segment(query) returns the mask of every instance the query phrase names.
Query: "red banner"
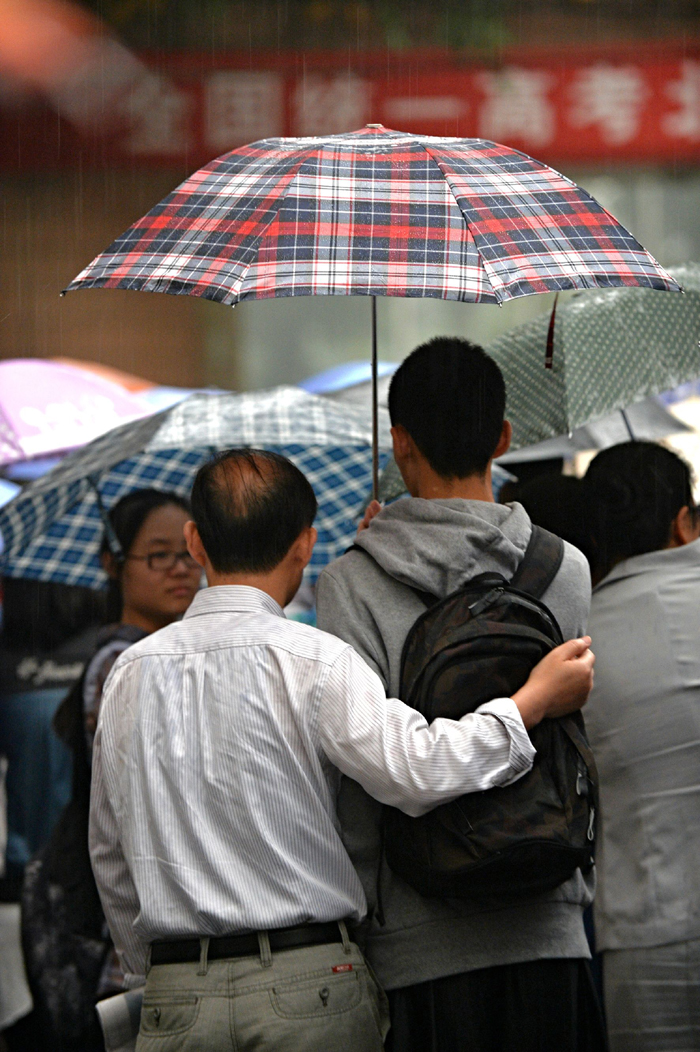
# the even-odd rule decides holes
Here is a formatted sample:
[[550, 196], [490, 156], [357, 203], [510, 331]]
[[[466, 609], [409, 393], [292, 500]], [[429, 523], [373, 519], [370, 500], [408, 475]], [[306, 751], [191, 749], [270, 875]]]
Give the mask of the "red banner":
[[141, 72], [121, 93], [94, 95], [100, 118], [91, 113], [89, 91], [75, 110], [62, 106], [64, 117], [38, 101], [5, 107], [0, 113], [0, 166], [8, 168], [86, 163], [117, 164], [181, 164], [191, 170], [231, 148], [259, 138], [282, 135], [318, 135], [354, 129], [375, 121], [392, 128], [435, 135], [474, 136], [505, 142], [549, 162], [611, 162], [700, 163], [700, 46], [655, 51], [543, 52], [539, 55], [516, 52], [495, 69], [459, 63], [453, 53], [354, 58], [349, 67], [347, 55], [254, 54], [238, 55], [142, 57]]

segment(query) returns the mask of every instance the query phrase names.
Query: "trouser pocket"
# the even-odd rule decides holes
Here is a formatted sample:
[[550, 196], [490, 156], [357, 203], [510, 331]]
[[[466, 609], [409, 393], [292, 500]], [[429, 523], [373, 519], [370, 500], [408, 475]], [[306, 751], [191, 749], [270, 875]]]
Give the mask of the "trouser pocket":
[[381, 1052], [388, 1023], [383, 1010], [383, 996], [364, 964], [355, 953], [353, 961], [340, 964], [341, 972], [330, 967], [283, 978], [270, 984], [267, 988], [236, 997], [234, 1011], [237, 1048], [242, 1049], [264, 1047], [274, 1048], [276, 1052]]
[[270, 990], [271, 1005], [276, 1014], [287, 1019], [296, 1019], [327, 1018], [349, 1012], [359, 1005], [363, 997], [367, 995], [364, 982], [360, 980], [360, 971], [356, 969], [345, 973], [307, 981], [299, 981], [293, 980], [281, 983]]
[[193, 996], [181, 996], [169, 997], [159, 997], [145, 998], [142, 1008], [141, 1017], [140, 1033], [149, 1036], [158, 1036], [180, 1034], [190, 1029], [196, 1021], [199, 1012], [200, 998]]

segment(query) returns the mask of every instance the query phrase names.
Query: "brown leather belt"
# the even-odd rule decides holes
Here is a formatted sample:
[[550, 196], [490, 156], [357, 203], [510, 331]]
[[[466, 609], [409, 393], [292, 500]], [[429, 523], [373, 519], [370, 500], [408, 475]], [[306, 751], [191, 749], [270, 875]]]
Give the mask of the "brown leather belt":
[[[342, 935], [337, 922], [302, 925], [298, 927], [271, 930], [267, 932], [271, 952], [308, 946], [342, 942]], [[151, 965], [198, 962], [201, 956], [201, 942], [199, 938], [182, 938], [184, 939], [155, 942], [151, 945]], [[248, 934], [214, 937], [210, 937], [207, 958], [211, 960], [259, 955], [260, 946], [257, 932]]]

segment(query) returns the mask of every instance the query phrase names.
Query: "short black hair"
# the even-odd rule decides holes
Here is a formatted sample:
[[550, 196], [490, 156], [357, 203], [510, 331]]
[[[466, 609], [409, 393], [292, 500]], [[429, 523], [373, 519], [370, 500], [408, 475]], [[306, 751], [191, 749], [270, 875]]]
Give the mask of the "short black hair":
[[499, 367], [480, 346], [458, 337], [436, 337], [418, 347], [407, 357], [394, 374], [389, 389], [389, 411], [392, 425], [402, 425], [411, 437], [434, 471], [443, 478], [460, 478], [484, 474], [498, 444], [503, 425], [505, 410], [505, 383]]
[[317, 502], [313, 489], [305, 476], [290, 460], [275, 452], [246, 448], [224, 450], [200, 468], [194, 480], [191, 498], [193, 518], [212, 566], [219, 573], [263, 573], [271, 571], [280, 563], [302, 531], [312, 525], [317, 511]]
[[592, 460], [585, 477], [590, 502], [597, 574], [598, 578], [608, 573], [615, 564], [627, 558], [666, 548], [670, 540], [673, 521], [681, 509], [687, 506], [697, 515], [693, 497], [693, 479], [690, 467], [679, 455], [664, 447], [648, 441], [630, 441], [603, 450]]

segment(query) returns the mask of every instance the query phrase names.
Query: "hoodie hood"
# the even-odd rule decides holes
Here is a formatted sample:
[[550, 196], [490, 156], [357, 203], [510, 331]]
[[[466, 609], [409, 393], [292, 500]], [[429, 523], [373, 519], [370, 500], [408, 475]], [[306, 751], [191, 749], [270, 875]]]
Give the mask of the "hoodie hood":
[[521, 561], [531, 535], [531, 522], [524, 508], [518, 503], [503, 505], [478, 500], [405, 498], [397, 501], [382, 510], [354, 542], [371, 555], [387, 574], [405, 585], [443, 598], [473, 577], [484, 572], [497, 572], [510, 580]]

